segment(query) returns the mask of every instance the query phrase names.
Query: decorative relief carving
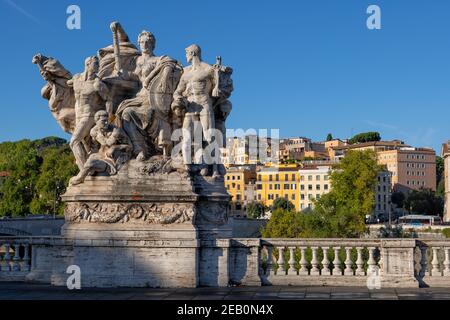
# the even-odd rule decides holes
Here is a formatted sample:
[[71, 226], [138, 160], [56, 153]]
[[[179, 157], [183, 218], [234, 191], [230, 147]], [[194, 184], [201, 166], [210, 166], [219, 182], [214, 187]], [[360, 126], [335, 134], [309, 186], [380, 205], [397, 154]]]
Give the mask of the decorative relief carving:
[[144, 222], [150, 224], [168, 224], [189, 222], [193, 220], [195, 212], [195, 205], [192, 203], [118, 203], [88, 203], [74, 202], [67, 205], [65, 212], [66, 220], [70, 222], [116, 223], [123, 223], [137, 221]]

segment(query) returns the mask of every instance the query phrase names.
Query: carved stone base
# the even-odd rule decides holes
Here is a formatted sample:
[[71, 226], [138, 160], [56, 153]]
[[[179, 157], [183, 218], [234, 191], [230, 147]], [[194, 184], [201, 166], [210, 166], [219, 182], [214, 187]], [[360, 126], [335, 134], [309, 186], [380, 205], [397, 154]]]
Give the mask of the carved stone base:
[[109, 238], [130, 237], [169, 238], [174, 239], [182, 238], [187, 239], [227, 237], [231, 237], [231, 227], [228, 227], [228, 210], [229, 196], [224, 186], [223, 181], [198, 175], [193, 176], [175, 171], [167, 173], [168, 167], [160, 158], [156, 157], [146, 162], [131, 161], [121, 169], [116, 176], [100, 176], [88, 177], [83, 184], [69, 187], [63, 199], [67, 204], [65, 211], [66, 224], [63, 228], [63, 235], [69, 237]]

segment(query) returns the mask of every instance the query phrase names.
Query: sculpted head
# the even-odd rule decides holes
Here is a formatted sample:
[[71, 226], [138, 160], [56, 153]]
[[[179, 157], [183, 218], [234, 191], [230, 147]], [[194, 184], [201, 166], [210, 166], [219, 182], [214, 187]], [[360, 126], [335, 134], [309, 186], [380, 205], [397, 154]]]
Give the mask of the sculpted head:
[[94, 117], [97, 126], [102, 129], [107, 129], [109, 126], [108, 115], [107, 111], [103, 110], [97, 111]]
[[140, 45], [141, 52], [151, 54], [155, 48], [156, 46], [156, 40], [154, 36], [151, 32], [143, 30], [139, 35], [138, 38], [139, 47]]
[[191, 63], [194, 57], [198, 57], [199, 60], [201, 60], [201, 49], [198, 45], [194, 44], [192, 45], [191, 45], [185, 49], [186, 53], [186, 59], [188, 63]]
[[95, 74], [98, 72], [99, 68], [99, 60], [97, 56], [90, 56], [92, 57], [88, 57], [85, 61], [85, 71], [89, 74]]

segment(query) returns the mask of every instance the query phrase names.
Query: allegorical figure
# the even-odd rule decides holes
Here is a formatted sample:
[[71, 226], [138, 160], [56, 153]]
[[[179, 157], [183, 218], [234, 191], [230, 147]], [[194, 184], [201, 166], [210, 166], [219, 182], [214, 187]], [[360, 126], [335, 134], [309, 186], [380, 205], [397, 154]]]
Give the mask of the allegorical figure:
[[162, 150], [163, 154], [169, 156], [172, 144], [171, 138], [170, 107], [172, 96], [181, 75], [181, 68], [176, 61], [166, 56], [156, 57], [153, 52], [156, 44], [155, 36], [147, 31], [142, 31], [137, 39], [141, 50], [141, 54], [137, 59], [134, 74], [139, 80], [141, 84], [141, 89], [134, 98], [123, 101], [119, 106], [116, 115], [116, 119], [119, 119], [124, 129], [131, 139], [133, 144], [133, 155], [137, 160], [142, 161], [148, 159], [150, 155], [154, 154], [156, 149]]
[[95, 115], [95, 121], [96, 125], [90, 130], [90, 135], [95, 145], [97, 150], [91, 154], [78, 175], [70, 180], [70, 185], [81, 184], [88, 175], [93, 175], [97, 173], [105, 173], [109, 175], [114, 175], [127, 160], [128, 162], [132, 149], [131, 141], [123, 130], [110, 123], [108, 119], [108, 113], [104, 110], [100, 110]]
[[50, 110], [60, 126], [66, 133], [72, 133], [75, 128], [75, 99], [73, 89], [67, 85], [67, 81], [72, 78], [72, 74], [62, 66], [62, 64], [56, 59], [44, 56], [41, 54], [37, 54], [32, 58], [32, 63], [38, 65], [41, 75], [47, 83], [42, 89], [41, 92], [42, 97], [49, 101]]
[[94, 116], [97, 111], [104, 109], [108, 94], [108, 87], [98, 78], [97, 73], [99, 69], [99, 61], [96, 55], [85, 59], [85, 71], [80, 74], [76, 74], [72, 79], [67, 82], [69, 86], [73, 87], [76, 101], [75, 111], [76, 119], [76, 126], [70, 141], [70, 145], [75, 157], [76, 162], [80, 170], [82, 170], [91, 150], [90, 139], [90, 131], [95, 124]]
[[[192, 64], [185, 68], [177, 88], [174, 94], [174, 100], [172, 104], [172, 108], [175, 114], [184, 113], [183, 129], [191, 134], [183, 134], [182, 147], [183, 160], [186, 165], [192, 163], [192, 144], [196, 129], [200, 123], [203, 136], [207, 146], [212, 143], [215, 131], [215, 116], [213, 106], [213, 90], [216, 86], [216, 73], [214, 67], [202, 61], [201, 56], [201, 49], [198, 45], [194, 44], [185, 49], [187, 62]], [[215, 160], [212, 166], [213, 170], [213, 176], [219, 176], [217, 164]], [[202, 175], [210, 175], [210, 166], [202, 169]], [[211, 165], [211, 159], [203, 159]], [[207, 153], [203, 155], [208, 157]]]

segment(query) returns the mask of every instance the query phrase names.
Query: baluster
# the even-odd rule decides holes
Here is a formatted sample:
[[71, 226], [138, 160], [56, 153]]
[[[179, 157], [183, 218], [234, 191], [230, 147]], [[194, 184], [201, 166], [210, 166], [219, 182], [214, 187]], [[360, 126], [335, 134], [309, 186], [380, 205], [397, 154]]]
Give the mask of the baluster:
[[334, 247], [334, 254], [333, 267], [334, 265], [332, 272], [333, 275], [342, 275], [343, 271], [341, 267], [341, 264], [339, 256], [339, 252], [340, 248], [338, 247]]
[[376, 266], [376, 261], [374, 257], [375, 252], [376, 248], [375, 247], [372, 247], [368, 248], [369, 252], [368, 267], [367, 271], [367, 275], [374, 275], [377, 273], [378, 269], [377, 264]]
[[20, 245], [16, 243], [14, 245], [14, 252], [13, 263], [12, 270], [15, 271], [20, 271]]
[[439, 270], [438, 250], [438, 248], [437, 247], [433, 247], [432, 250], [433, 256], [432, 263], [432, 271], [431, 275], [434, 276], [440, 276], [442, 275]]
[[21, 270], [24, 271], [30, 271], [31, 267], [30, 246], [31, 247], [28, 243], [24, 243], [26, 244], [23, 244], [24, 250], [24, 255], [22, 261]]
[[443, 274], [445, 276], [449, 276], [450, 274], [450, 248], [448, 247], [444, 247], [444, 252], [445, 258], [443, 264], [444, 269]]
[[331, 270], [329, 266], [330, 262], [328, 258], [327, 252], [328, 254], [328, 248], [324, 247], [322, 247], [323, 254], [323, 258], [322, 263], [323, 267], [321, 271], [321, 275], [331, 275]]
[[273, 275], [273, 247], [271, 246], [266, 246], [267, 254], [267, 262], [266, 275], [268, 276]]
[[310, 274], [313, 275], [319, 275], [320, 273], [320, 269], [319, 271], [318, 264], [317, 253], [318, 247], [311, 247], [312, 251], [312, 257], [311, 264], [312, 266]]
[[278, 264], [277, 275], [286, 275], [285, 266], [285, 261], [284, 254], [285, 248], [283, 247], [279, 247], [278, 249], [279, 255], [277, 263]]
[[306, 249], [306, 247], [301, 247], [301, 256], [300, 265], [301, 267], [299, 271], [299, 275], [308, 275], [308, 271], [307, 266], [308, 263], [306, 259], [306, 253], [305, 255]]
[[352, 265], [353, 263], [351, 259], [351, 247], [345, 247], [346, 254], [346, 258], [345, 263], [344, 261], [346, 267], [345, 268], [344, 274], [347, 275], [351, 275], [355, 274], [353, 272]]
[[420, 248], [421, 254], [421, 267], [420, 274], [419, 272], [420, 277], [425, 277], [423, 276], [428, 275], [428, 270], [427, 272], [428, 265], [427, 248], [428, 247], [422, 247]]
[[11, 256], [10, 255], [10, 245], [7, 241], [4, 245], [5, 251], [4, 257], [3, 258], [2, 271], [6, 271], [7, 272], [11, 270], [10, 265]]
[[357, 267], [356, 272], [355, 274], [357, 275], [364, 276], [365, 275], [364, 268], [364, 261], [362, 257], [362, 253], [363, 247], [357, 247], [357, 259], [356, 263]]
[[287, 274], [297, 274], [297, 272], [295, 268], [295, 247], [289, 247], [290, 258], [288, 264], [289, 262], [289, 266]]

